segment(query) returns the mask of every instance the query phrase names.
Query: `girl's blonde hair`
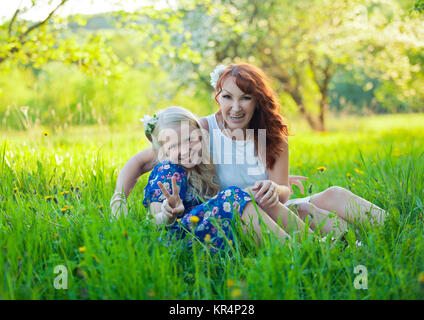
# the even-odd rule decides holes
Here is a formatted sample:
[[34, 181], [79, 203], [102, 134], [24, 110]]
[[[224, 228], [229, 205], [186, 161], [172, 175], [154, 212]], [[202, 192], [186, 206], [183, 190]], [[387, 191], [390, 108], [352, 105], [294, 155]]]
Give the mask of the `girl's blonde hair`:
[[187, 176], [187, 182], [193, 191], [194, 195], [197, 196], [197, 195], [206, 200], [211, 198], [217, 194], [220, 190], [215, 173], [215, 168], [210, 159], [209, 146], [209, 135], [207, 131], [203, 129], [197, 117], [188, 110], [184, 108], [176, 106], [172, 106], [158, 113], [158, 119], [156, 124], [150, 135], [151, 140], [153, 149], [158, 153], [158, 160], [161, 161], [167, 160], [163, 153], [160, 150], [163, 144], [159, 140], [159, 135], [162, 130], [169, 128], [177, 128], [184, 122], [189, 124], [189, 126], [200, 130], [201, 135], [202, 153], [202, 161], [197, 165], [192, 168], [185, 168]]

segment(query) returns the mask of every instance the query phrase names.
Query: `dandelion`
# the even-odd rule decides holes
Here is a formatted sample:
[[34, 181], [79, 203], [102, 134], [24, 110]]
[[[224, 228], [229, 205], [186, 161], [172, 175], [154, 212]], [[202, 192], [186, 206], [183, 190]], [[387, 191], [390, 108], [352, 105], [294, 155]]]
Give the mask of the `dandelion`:
[[189, 220], [193, 223], [192, 224], [196, 225], [199, 221], [200, 220], [197, 216], [193, 216], [189, 218], [191, 219]]
[[321, 172], [323, 172], [327, 170], [327, 168], [323, 166], [319, 167], [316, 169]]
[[147, 295], [150, 297], [154, 297], [155, 296], [155, 292], [151, 290], [148, 290]]
[[16, 186], [13, 190], [15, 194], [18, 190], [18, 189]]
[[210, 234], [206, 234], [204, 238], [204, 241], [207, 242], [207, 243], [211, 241], [211, 235]]
[[52, 200], [52, 196], [45, 196], [45, 200], [49, 201]]
[[48, 131], [44, 131], [43, 130], [42, 135], [47, 136], [49, 136], [49, 132]]
[[124, 230], [123, 233], [124, 236], [127, 237], [128, 237], [128, 235], [127, 231]]
[[103, 209], [103, 205], [98, 205], [98, 209], [102, 210]]
[[364, 173], [365, 172], [357, 168], [354, 169], [356, 173], [363, 175]]
[[233, 287], [234, 285], [234, 280], [230, 279], [228, 279], [226, 283], [227, 287]]
[[351, 179], [352, 175], [349, 173], [346, 174], [346, 175], [348, 179]]
[[84, 246], [78, 248], [79, 252], [84, 253], [86, 251], [86, 247]]
[[176, 220], [179, 224], [181, 221], [181, 219], [179, 218]]
[[237, 298], [241, 296], [242, 295], [242, 291], [240, 289], [236, 288], [237, 289], [232, 290], [231, 295], [232, 298]]
[[418, 276], [418, 281], [422, 284], [424, 284], [424, 273], [420, 273], [419, 278]]

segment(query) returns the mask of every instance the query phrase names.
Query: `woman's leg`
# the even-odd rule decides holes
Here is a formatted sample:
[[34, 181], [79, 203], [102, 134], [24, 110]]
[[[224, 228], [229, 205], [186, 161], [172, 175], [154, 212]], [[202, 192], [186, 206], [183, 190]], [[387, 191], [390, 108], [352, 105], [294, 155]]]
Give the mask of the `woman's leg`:
[[333, 186], [311, 197], [310, 202], [317, 207], [329, 211], [335, 211], [338, 216], [351, 223], [359, 222], [363, 223], [369, 221], [372, 223], [383, 223], [387, 213], [382, 209], [368, 201], [354, 194], [350, 191], [344, 188], [337, 186]]
[[298, 213], [301, 218], [304, 222], [308, 216], [310, 219], [311, 227], [314, 231], [320, 226], [319, 232], [324, 234], [328, 234], [332, 231], [334, 231], [335, 235], [341, 235], [345, 233], [348, 229], [346, 221], [334, 213], [334, 218], [331, 212], [321, 209], [317, 207], [313, 204], [309, 202], [304, 202], [302, 203], [294, 204], [289, 208], [295, 207]]
[[284, 242], [289, 236], [286, 232], [271, 219], [262, 209], [258, 207], [258, 212], [255, 208], [251, 200], [244, 208], [241, 219], [244, 223], [243, 228], [244, 233], [248, 233], [250, 229], [250, 225], [252, 225], [253, 229], [257, 236], [255, 239], [259, 245], [262, 240], [262, 232], [260, 225], [260, 220], [262, 220], [266, 226], [270, 228], [271, 232], [272, 232], [279, 238]]

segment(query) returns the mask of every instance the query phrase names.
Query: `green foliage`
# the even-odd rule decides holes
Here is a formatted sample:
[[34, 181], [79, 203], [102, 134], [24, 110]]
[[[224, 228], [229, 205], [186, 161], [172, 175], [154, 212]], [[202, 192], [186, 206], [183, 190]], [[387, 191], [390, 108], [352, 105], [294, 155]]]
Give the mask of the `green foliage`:
[[[36, 23], [22, 19], [23, 12], [0, 25], [0, 122], [7, 127], [26, 128], [28, 123], [64, 126], [71, 124], [124, 123], [144, 114], [168, 105], [182, 105], [201, 115], [211, 113], [215, 108], [208, 76], [218, 63], [250, 62], [264, 69], [281, 99], [284, 115], [293, 115], [301, 110], [315, 129], [325, 129], [325, 123], [319, 123], [321, 113], [325, 119], [327, 109], [338, 112], [364, 113], [409, 112], [424, 111], [424, 66], [423, 42], [419, 35], [424, 33], [423, 21], [419, 16], [410, 14], [413, 1], [406, 2], [394, 0], [298, 1], [259, 1], [241, 0], [203, 1], [182, 0], [167, 8], [142, 7], [134, 12], [121, 11], [91, 16], [76, 15], [63, 18], [54, 14], [43, 24], [31, 30]], [[28, 107], [28, 120], [22, 112]], [[34, 9], [41, 4], [37, 1], [33, 1]]]
[[[179, 241], [167, 243], [167, 231], [156, 228], [148, 221], [142, 203], [143, 190], [148, 175], [143, 176], [129, 198], [129, 217], [115, 221], [110, 220], [109, 203], [121, 165], [132, 155], [146, 146], [148, 140], [142, 137], [142, 127], [74, 127], [44, 136], [40, 128], [32, 128], [26, 133], [0, 132], [3, 138], [0, 147], [0, 273], [3, 279], [0, 285], [0, 298], [5, 299], [377, 299], [423, 299], [424, 234], [423, 179], [424, 170], [423, 115], [391, 115], [366, 118], [340, 118], [329, 121], [330, 133], [318, 134], [299, 129], [302, 123], [293, 123], [290, 165], [291, 173], [309, 176], [305, 189], [307, 194], [321, 191], [332, 185], [342, 186], [388, 210], [390, 216], [383, 228], [361, 229], [349, 232], [346, 243], [339, 241], [332, 244], [329, 240], [322, 242], [309, 238], [303, 242], [282, 244], [272, 234], [264, 237], [264, 244], [258, 248], [250, 237], [238, 234], [231, 250], [212, 256], [201, 245], [190, 251]], [[67, 291], [54, 289], [54, 267], [62, 264], [67, 267], [69, 278]], [[354, 267], [360, 264], [368, 269], [368, 290], [357, 290], [354, 286]], [[294, 187], [294, 197], [304, 196]], [[328, 168], [323, 173], [316, 169], [321, 166]], [[356, 238], [363, 243], [359, 248], [355, 244]]]
[[424, 0], [416, 0], [414, 7], [414, 10], [419, 11], [417, 12], [423, 13], [424, 11]]

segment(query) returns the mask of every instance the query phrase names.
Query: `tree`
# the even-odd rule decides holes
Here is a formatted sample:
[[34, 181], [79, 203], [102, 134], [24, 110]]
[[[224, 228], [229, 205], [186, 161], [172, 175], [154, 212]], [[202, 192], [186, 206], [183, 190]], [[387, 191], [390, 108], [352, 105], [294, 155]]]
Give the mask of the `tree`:
[[406, 52], [422, 48], [423, 43], [419, 36], [424, 31], [422, 22], [405, 14], [396, 1], [370, 0], [352, 0], [334, 1], [330, 0], [266, 1], [244, 0], [227, 0], [215, 1], [205, 0], [195, 1], [180, 1], [176, 11], [181, 18], [183, 31], [171, 33], [171, 42], [175, 47], [173, 60], [169, 55], [164, 55], [163, 66], [168, 66], [171, 73], [179, 65], [179, 75], [182, 71], [182, 65], [186, 66], [184, 74], [187, 81], [198, 77], [203, 83], [208, 84], [208, 70], [213, 69], [216, 64], [243, 60], [253, 62], [264, 69], [268, 75], [277, 81], [278, 89], [284, 92], [286, 98], [290, 98], [314, 130], [325, 131], [325, 121], [329, 100], [329, 91], [332, 79], [337, 72], [354, 68], [358, 69], [368, 77], [378, 77], [383, 81], [392, 82], [406, 94], [414, 74], [422, 71], [420, 65], [412, 63]]
[[65, 18], [57, 16], [58, 10], [68, 4], [73, 2], [73, 0], [62, 0], [56, 5], [52, 7], [53, 1], [49, 0], [47, 4], [51, 9], [44, 19], [35, 22], [26, 20], [21, 18], [24, 13], [46, 6], [46, 2], [38, 0], [33, 0], [29, 7], [22, 8], [18, 7], [11, 18], [3, 23], [0, 27], [0, 67], [7, 68], [4, 64], [8, 64], [9, 68], [17, 64], [25, 66], [30, 66], [34, 68], [39, 68], [46, 63], [50, 61], [59, 61], [70, 64], [76, 64], [86, 71], [100, 73], [108, 73], [110, 68], [117, 60], [114, 54], [105, 44], [105, 37], [99, 34], [87, 33], [84, 37], [77, 39], [71, 36], [66, 37], [66, 28], [71, 21], [83, 25], [86, 20], [81, 16], [76, 15], [71, 17]]
[[414, 10], [419, 11], [417, 12], [423, 13], [424, 11], [424, 0], [416, 0], [414, 7]]

